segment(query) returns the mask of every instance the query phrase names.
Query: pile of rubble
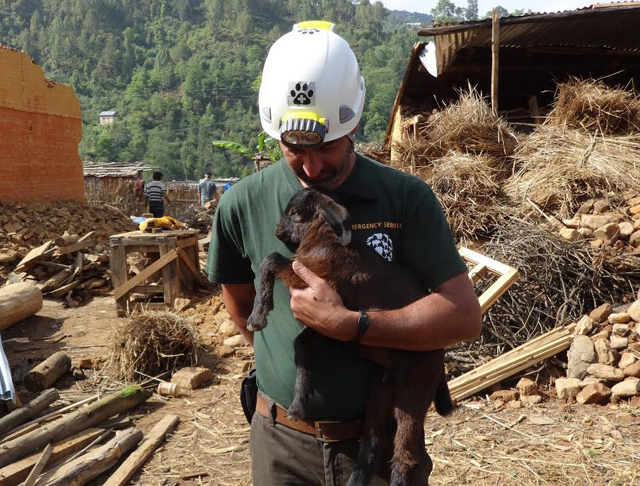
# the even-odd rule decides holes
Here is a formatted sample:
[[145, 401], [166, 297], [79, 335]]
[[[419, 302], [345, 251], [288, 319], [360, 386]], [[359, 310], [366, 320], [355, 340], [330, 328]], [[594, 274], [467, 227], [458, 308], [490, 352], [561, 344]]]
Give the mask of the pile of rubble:
[[563, 227], [559, 230], [559, 234], [568, 241], [574, 241], [587, 240], [591, 246], [596, 248], [605, 247], [611, 247], [624, 252], [632, 252], [640, 247], [640, 196], [636, 196], [625, 199], [625, 204], [613, 210], [609, 201], [605, 199], [591, 199], [587, 201], [578, 209], [573, 218], [562, 221]]
[[60, 236], [66, 231], [70, 234], [85, 234], [94, 230], [97, 234], [110, 235], [122, 232], [137, 230], [137, 225], [129, 218], [116, 208], [109, 206], [93, 206], [85, 203], [74, 201], [59, 201], [54, 202], [7, 204], [0, 203], [0, 247], [5, 254], [14, 251], [20, 253], [40, 245], [46, 241]]
[[612, 399], [635, 397], [640, 396], [640, 299], [624, 309], [615, 309], [609, 304], [603, 304], [581, 319], [576, 325], [574, 339], [568, 352], [567, 377], [556, 379], [556, 389], [558, 397], [564, 399], [574, 399], [579, 403], [605, 403]]

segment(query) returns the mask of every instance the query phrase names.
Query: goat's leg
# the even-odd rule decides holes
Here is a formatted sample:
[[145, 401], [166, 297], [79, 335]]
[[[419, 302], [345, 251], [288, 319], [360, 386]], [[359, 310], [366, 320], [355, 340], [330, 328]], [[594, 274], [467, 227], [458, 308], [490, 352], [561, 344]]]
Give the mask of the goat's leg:
[[260, 279], [251, 315], [247, 320], [247, 330], [252, 331], [259, 331], [265, 328], [267, 324], [267, 315], [273, 308], [273, 294], [274, 284], [277, 273], [287, 266], [290, 266], [291, 261], [275, 251], [267, 256], [260, 265], [259, 275]]
[[305, 418], [308, 414], [308, 403], [313, 392], [310, 370], [310, 363], [312, 354], [317, 347], [325, 338], [306, 326], [294, 340], [294, 353], [296, 368], [296, 377], [293, 400], [288, 409], [288, 416], [295, 419], [300, 419]]
[[360, 445], [357, 463], [346, 486], [366, 486], [376, 470], [380, 456], [384, 450], [389, 448], [389, 422], [391, 418], [391, 409], [393, 397], [393, 386], [384, 383], [385, 370], [379, 366], [374, 366], [374, 372], [368, 394], [363, 435], [360, 440]]
[[420, 373], [399, 383], [395, 391], [394, 411], [397, 427], [394, 444], [394, 452], [392, 463], [390, 486], [408, 486], [412, 484], [426, 485], [431, 468], [424, 472], [424, 477], [419, 482], [415, 481], [415, 473], [421, 457], [424, 457], [423, 428], [427, 411], [434, 398], [440, 379], [434, 380], [427, 375]]

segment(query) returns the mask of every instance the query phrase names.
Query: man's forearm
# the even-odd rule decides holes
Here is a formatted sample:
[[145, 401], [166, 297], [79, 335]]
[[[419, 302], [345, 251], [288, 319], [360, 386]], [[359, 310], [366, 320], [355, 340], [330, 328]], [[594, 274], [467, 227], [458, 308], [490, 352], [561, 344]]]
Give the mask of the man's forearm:
[[253, 308], [253, 302], [255, 295], [255, 290], [252, 284], [222, 284], [223, 297], [223, 301], [232, 321], [235, 323], [242, 336], [251, 344], [253, 344], [253, 333], [247, 330], [246, 322]]

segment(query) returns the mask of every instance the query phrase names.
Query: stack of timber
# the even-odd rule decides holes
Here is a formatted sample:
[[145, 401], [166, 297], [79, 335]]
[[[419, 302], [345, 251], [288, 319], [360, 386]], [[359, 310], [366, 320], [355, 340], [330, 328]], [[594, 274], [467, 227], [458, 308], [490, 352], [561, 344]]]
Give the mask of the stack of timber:
[[105, 473], [119, 462], [127, 454], [132, 453], [107, 480], [106, 484], [113, 486], [126, 484], [133, 475], [144, 463], [167, 435], [173, 431], [179, 420], [178, 416], [167, 414], [160, 417], [156, 425], [146, 436], [135, 426], [122, 429], [123, 421], [108, 420], [143, 404], [152, 394], [138, 386], [129, 387], [100, 399], [95, 396], [27, 422], [34, 417], [48, 410], [48, 406], [59, 398], [56, 390], [48, 389], [31, 402], [0, 419], [0, 486], [11, 486], [22, 484], [29, 486], [84, 484]]
[[573, 331], [575, 327], [575, 322], [567, 326], [557, 328], [542, 335], [521, 346], [510, 351], [452, 380], [448, 384], [452, 398], [458, 402], [528, 368], [545, 359], [553, 356], [567, 349], [573, 341]]
[[97, 293], [109, 291], [110, 272], [109, 267], [109, 246], [104, 242], [105, 236], [96, 231], [91, 231], [81, 236], [68, 233], [46, 242], [30, 251], [18, 264], [14, 270], [15, 277], [20, 280], [34, 282], [36, 287], [41, 291], [44, 296], [56, 298], [65, 296], [67, 305], [74, 307]]

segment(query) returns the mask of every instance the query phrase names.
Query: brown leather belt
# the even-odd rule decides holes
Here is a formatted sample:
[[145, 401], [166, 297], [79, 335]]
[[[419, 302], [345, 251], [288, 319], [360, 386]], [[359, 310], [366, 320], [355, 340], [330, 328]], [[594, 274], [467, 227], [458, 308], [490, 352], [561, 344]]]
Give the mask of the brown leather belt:
[[308, 419], [297, 420], [288, 418], [288, 411], [275, 403], [271, 404], [261, 393], [258, 393], [256, 411], [264, 417], [289, 428], [314, 436], [319, 440], [325, 442], [332, 442], [344, 440], [357, 439], [362, 435], [363, 429], [363, 425], [362, 421], [352, 421], [348, 422], [336, 421], [316, 421]]

